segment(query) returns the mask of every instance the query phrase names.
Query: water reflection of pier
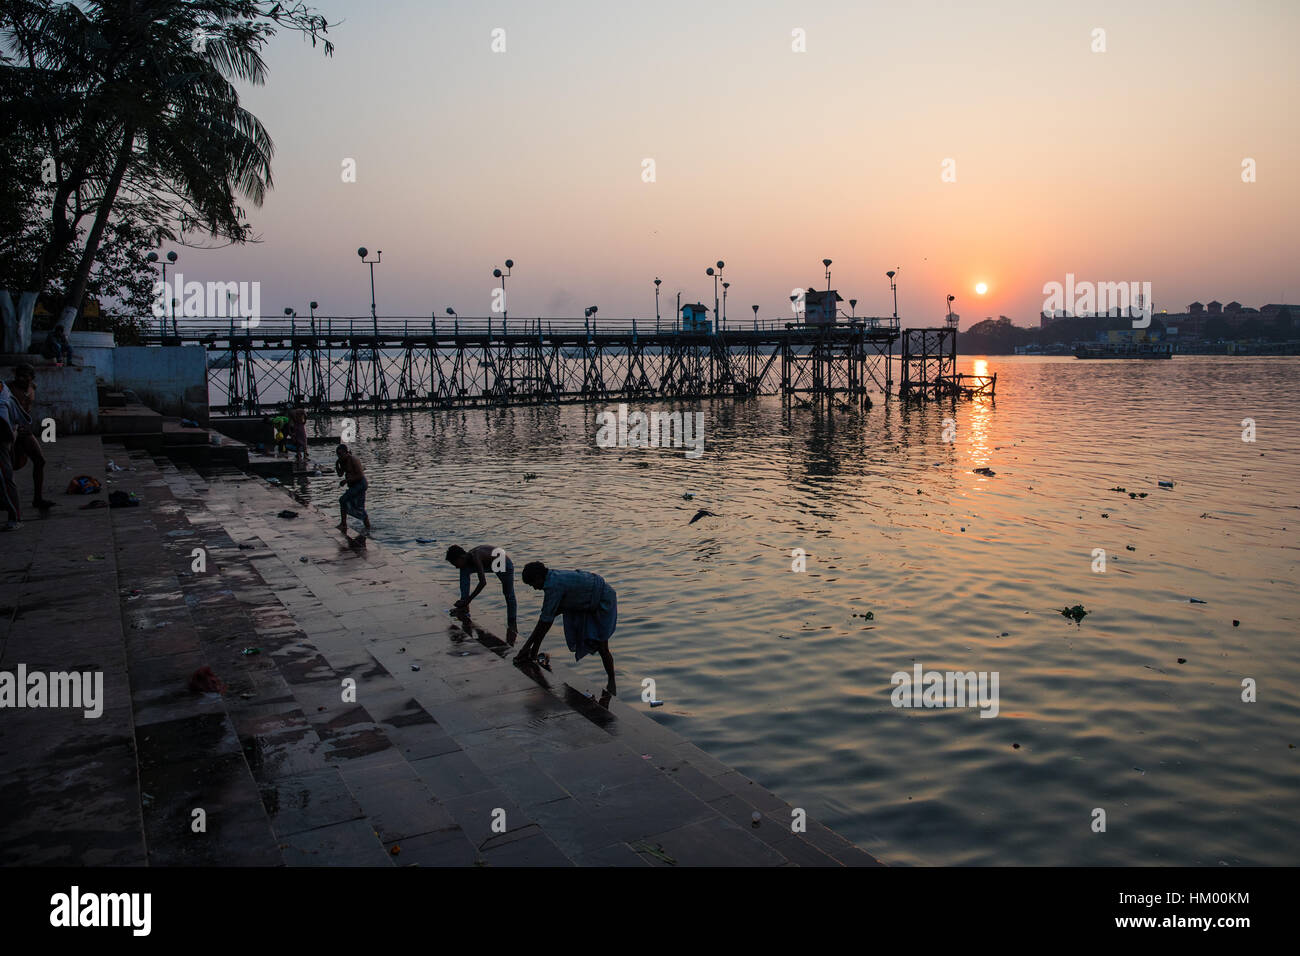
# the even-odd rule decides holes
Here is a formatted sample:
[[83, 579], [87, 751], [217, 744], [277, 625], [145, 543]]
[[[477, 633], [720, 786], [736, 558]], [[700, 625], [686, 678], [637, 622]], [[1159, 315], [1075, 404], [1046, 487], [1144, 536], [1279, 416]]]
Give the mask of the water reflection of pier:
[[993, 379], [956, 374], [956, 328], [900, 330], [897, 318], [854, 318], [827, 325], [756, 321], [752, 327], [718, 330], [645, 329], [632, 320], [533, 319], [467, 318], [427, 322], [427, 331], [404, 319], [380, 319], [367, 334], [354, 334], [351, 320], [316, 318], [313, 327], [263, 320], [256, 328], [240, 329], [195, 319], [162, 340], [167, 344], [203, 344], [209, 351], [209, 395], [214, 414], [254, 414], [287, 402], [319, 411], [484, 406], [619, 400], [686, 400], [719, 396], [777, 395], [806, 401], [870, 405], [872, 395], [924, 399], [992, 394]]

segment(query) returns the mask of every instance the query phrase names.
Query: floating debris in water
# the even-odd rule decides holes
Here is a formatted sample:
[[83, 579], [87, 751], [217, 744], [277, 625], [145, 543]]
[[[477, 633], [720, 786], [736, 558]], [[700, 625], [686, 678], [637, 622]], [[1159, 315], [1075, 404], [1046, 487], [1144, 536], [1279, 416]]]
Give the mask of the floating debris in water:
[[1126, 492], [1127, 489], [1117, 486], [1107, 490], [1114, 492]]
[[684, 500], [692, 500], [695, 496], [695, 492], [687, 492], [683, 493], [682, 498]]
[[1173, 488], [1175, 483], [1171, 480], [1158, 480], [1158, 486], [1164, 488]]
[[1126, 545], [1126, 550], [1131, 551], [1136, 551], [1135, 547], [1131, 545]]
[[435, 539], [429, 538], [416, 538], [415, 541], [419, 544], [429, 544], [434, 543]]
[[1010, 632], [1001, 632], [1000, 637], [1005, 637], [1010, 636]]
[[1194, 598], [1189, 598], [1189, 603], [1200, 604], [1206, 604], [1207, 602], [1203, 600], [1199, 599], [1192, 597]]
[[1185, 664], [1188, 660], [1184, 658], [1178, 658], [1177, 661], [1180, 664]]
[[1079, 626], [1081, 622], [1090, 612], [1085, 609], [1082, 605], [1074, 605], [1062, 609], [1060, 613], [1064, 616], [1072, 620]]
[[1234, 619], [1232, 623], [1234, 628], [1235, 627], [1239, 627], [1240, 625], [1240, 621], [1236, 619]]
[[1107, 520], [1110, 516], [1109, 513], [1101, 513], [1101, 517], [1103, 518], [1107, 518]]
[[979, 468], [973, 469], [973, 473], [993, 477], [997, 473], [988, 467], [981, 467]]
[[536, 479], [538, 477], [537, 473], [533, 472], [525, 472], [523, 476], [523, 480], [527, 481]]

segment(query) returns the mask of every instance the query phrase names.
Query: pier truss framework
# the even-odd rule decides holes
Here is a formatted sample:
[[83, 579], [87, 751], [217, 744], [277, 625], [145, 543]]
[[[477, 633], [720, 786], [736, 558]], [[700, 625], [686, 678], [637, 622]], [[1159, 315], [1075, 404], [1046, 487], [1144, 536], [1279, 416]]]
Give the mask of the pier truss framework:
[[[341, 320], [317, 320], [317, 327], [228, 329], [193, 323], [179, 334], [154, 338], [169, 344], [202, 344], [208, 349], [210, 402], [213, 414], [256, 415], [288, 403], [319, 411], [484, 406], [620, 400], [686, 400], [717, 396], [780, 395], [789, 399], [871, 405], [871, 395], [888, 396], [895, 392], [895, 364], [901, 376], [897, 389], [899, 397], [925, 399], [968, 394], [957, 386], [955, 329], [899, 329], [896, 319], [883, 317], [821, 327], [790, 323], [704, 334], [672, 330], [639, 332], [635, 323], [600, 327], [568, 320], [514, 320], [503, 329], [501, 321], [459, 319], [423, 333], [392, 329], [389, 319], [377, 334], [334, 333]], [[901, 336], [902, 353], [894, 355]]]

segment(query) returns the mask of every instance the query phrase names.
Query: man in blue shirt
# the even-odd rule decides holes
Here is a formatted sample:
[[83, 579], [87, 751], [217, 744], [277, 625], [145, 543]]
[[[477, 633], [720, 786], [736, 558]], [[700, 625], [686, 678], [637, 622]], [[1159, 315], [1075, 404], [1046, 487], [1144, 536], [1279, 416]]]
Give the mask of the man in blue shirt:
[[537, 626], [514, 659], [518, 664], [536, 660], [541, 643], [557, 615], [563, 615], [566, 644], [578, 660], [590, 653], [599, 654], [608, 677], [607, 692], [616, 696], [616, 685], [613, 660], [607, 644], [615, 629], [617, 617], [616, 592], [598, 575], [583, 571], [565, 571], [549, 569], [542, 562], [531, 562], [524, 567], [522, 577], [525, 584], [545, 593]]

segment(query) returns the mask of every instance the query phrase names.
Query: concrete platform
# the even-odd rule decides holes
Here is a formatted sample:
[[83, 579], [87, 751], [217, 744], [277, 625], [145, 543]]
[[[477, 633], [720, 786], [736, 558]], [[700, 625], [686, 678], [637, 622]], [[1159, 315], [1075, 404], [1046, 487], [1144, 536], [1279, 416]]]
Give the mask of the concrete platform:
[[[371, 541], [345, 542], [326, 517], [258, 478], [237, 472], [210, 478], [138, 451], [110, 482], [143, 497], [140, 508], [59, 512], [5, 537], [0, 570], [19, 583], [4, 617], [3, 671], [16, 665], [103, 670], [105, 714], [95, 722], [65, 711], [0, 709], [0, 863], [203, 865], [873, 865], [875, 859], [812, 820], [806, 833], [791, 832], [791, 806], [649, 718], [640, 701], [600, 703], [544, 671], [516, 669], [497, 635], [449, 617], [450, 581], [423, 576]], [[105, 448], [88, 439], [60, 447], [52, 482], [79, 472], [101, 475]], [[190, 677], [205, 665], [226, 685], [224, 694], [191, 691]], [[203, 811], [205, 830], [194, 831], [195, 810]]]

